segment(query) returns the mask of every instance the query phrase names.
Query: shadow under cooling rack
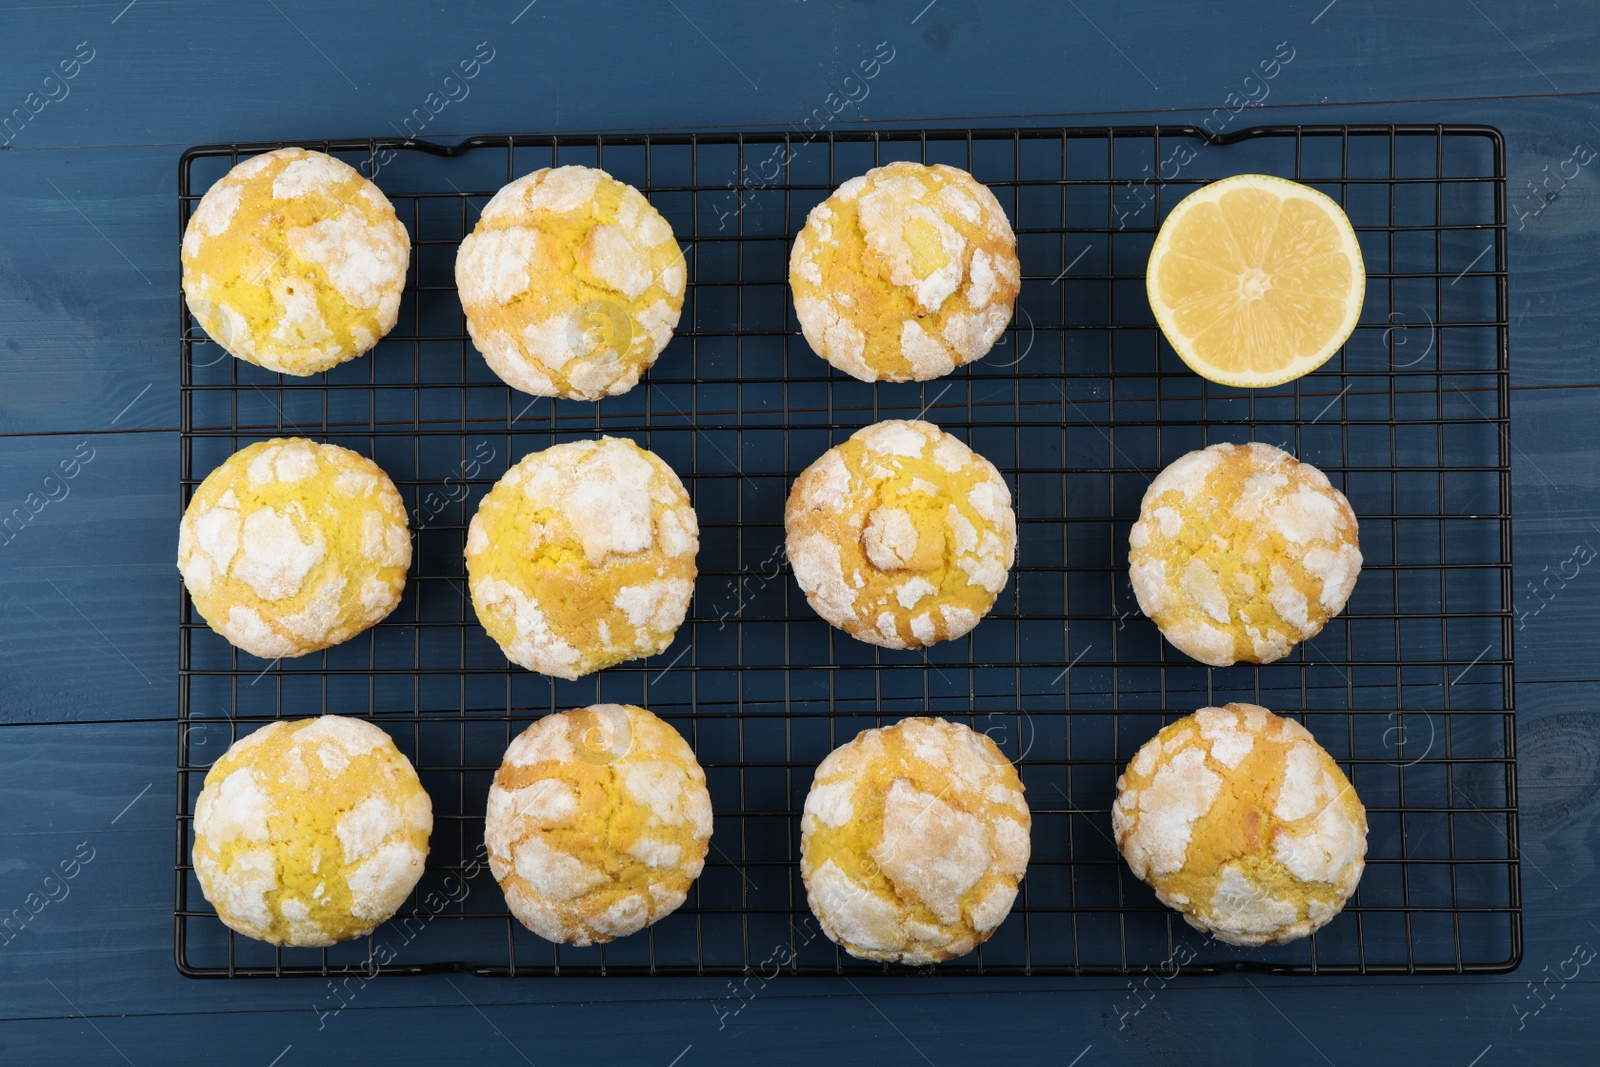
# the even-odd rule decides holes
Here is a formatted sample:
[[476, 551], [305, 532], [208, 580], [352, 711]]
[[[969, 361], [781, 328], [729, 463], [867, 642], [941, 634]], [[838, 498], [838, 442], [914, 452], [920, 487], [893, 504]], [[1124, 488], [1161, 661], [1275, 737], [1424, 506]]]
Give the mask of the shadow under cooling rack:
[[[384, 623], [333, 650], [273, 665], [233, 650], [181, 599], [175, 891], [176, 963], [189, 976], [391, 974], [463, 969], [488, 974], [863, 974], [893, 970], [843, 956], [810, 919], [797, 867], [798, 813], [818, 761], [861, 729], [912, 714], [938, 714], [988, 733], [1017, 764], [1033, 811], [1033, 859], [1011, 916], [978, 952], [936, 968], [938, 974], [1112, 974], [1239, 969], [1300, 973], [1456, 973], [1509, 970], [1522, 955], [1513, 734], [1504, 155], [1498, 132], [1480, 126], [1257, 127], [1219, 140], [1191, 127], [781, 133], [475, 137], [452, 147], [387, 139], [306, 143], [373, 173], [413, 236], [412, 261], [398, 327], [369, 354], [312, 379], [286, 379], [229, 357], [182, 314], [181, 500], [233, 450], [275, 435], [305, 435], [374, 457], [406, 496], [417, 548], [403, 603]], [[1111, 842], [1108, 812], [1119, 768], [1158, 727], [1198, 707], [1237, 699], [1260, 703], [1302, 720], [1346, 770], [1370, 813], [1368, 865], [1356, 897], [1327, 928], [1291, 946], [1245, 951], [1205, 940], [1130, 876]], [[465, 524], [490, 484], [529, 451], [599, 433], [630, 435], [680, 473], [702, 520], [701, 570], [690, 616], [665, 654], [565, 683], [512, 668], [474, 620], [462, 573]], [[192, 809], [206, 770], [234, 739], [264, 722], [327, 712], [365, 716], [386, 728], [418, 768], [437, 815], [428, 870], [409, 904], [368, 939], [323, 950], [279, 950], [228, 933], [201, 896], [190, 865]], [[717, 818], [708, 863], [684, 908], [646, 931], [599, 948], [555, 948], [519, 926], [476, 857], [488, 784], [509, 738], [543, 714], [601, 700], [647, 705], [685, 733], [706, 769]], [[657, 364], [634, 391], [595, 404], [531, 398], [504, 387], [469, 344], [452, 280], [455, 247], [505, 181], [558, 162], [599, 166], [639, 188], [675, 228], [690, 266], [682, 323]], [[782, 509], [791, 479], [823, 451], [870, 421], [920, 414], [962, 437], [1005, 473], [1019, 517], [1018, 565], [992, 613], [967, 637], [915, 653], [875, 649], [837, 633], [810, 611], [782, 560]], [[1209, 442], [1256, 440], [1279, 444], [1327, 472], [1360, 516], [1365, 569], [1346, 612], [1279, 663], [1208, 670], [1172, 650], [1138, 612], [1126, 575], [1127, 533], [1145, 487], [1163, 465]], [[785, 279], [790, 243], [808, 211], [845, 179], [897, 158], [957, 164], [991, 187], [1015, 225], [1024, 279], [1013, 324], [987, 358], [933, 382], [867, 385], [833, 372], [799, 337]], [[1143, 270], [1158, 225], [1176, 201], [1203, 183], [1243, 171], [1278, 174], [1320, 188], [1342, 204], [1357, 230], [1369, 275], [1364, 314], [1348, 345], [1318, 372], [1279, 388], [1244, 393], [1194, 376], [1162, 340], [1144, 296]], [[201, 194], [237, 160], [277, 144], [190, 148], [180, 162], [179, 232]]]

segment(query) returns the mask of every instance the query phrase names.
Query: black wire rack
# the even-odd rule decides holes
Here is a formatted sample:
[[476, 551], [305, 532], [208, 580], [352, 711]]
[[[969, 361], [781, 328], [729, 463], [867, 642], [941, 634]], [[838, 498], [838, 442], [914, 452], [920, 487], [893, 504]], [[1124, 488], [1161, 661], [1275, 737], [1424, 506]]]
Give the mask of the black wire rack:
[[[277, 435], [301, 435], [348, 446], [377, 460], [405, 495], [417, 546], [402, 605], [376, 628], [326, 652], [271, 664], [233, 650], [181, 598], [175, 883], [175, 961], [186, 976], [374, 975], [459, 970], [498, 975], [740, 975], [897, 973], [843, 955], [810, 918], [798, 870], [798, 814], [817, 762], [860, 730], [913, 714], [938, 714], [989, 734], [1018, 765], [1033, 812], [1033, 860], [1011, 916], [980, 950], [934, 969], [941, 974], [1164, 974], [1234, 969], [1309, 974], [1489, 973], [1514, 968], [1522, 953], [1514, 758], [1504, 145], [1492, 127], [1388, 126], [1256, 127], [1219, 137], [1195, 127], [476, 137], [451, 146], [393, 139], [305, 142], [374, 175], [413, 236], [412, 262], [398, 327], [370, 354], [312, 379], [283, 378], [225, 355], [181, 310], [181, 497], [238, 447]], [[1327, 928], [1291, 946], [1246, 951], [1204, 939], [1127, 872], [1112, 843], [1108, 813], [1120, 767], [1161, 726], [1197, 707], [1244, 699], [1301, 719], [1346, 770], [1369, 811], [1369, 856], [1358, 894]], [[463, 582], [464, 528], [480, 498], [513, 461], [557, 442], [602, 433], [631, 436], [674, 466], [691, 492], [702, 526], [701, 568], [690, 616], [664, 654], [566, 683], [511, 667], [476, 622]], [[235, 738], [270, 720], [329, 712], [367, 717], [387, 729], [420, 771], [437, 819], [427, 872], [408, 906], [369, 938], [323, 950], [279, 950], [227, 932], [202, 897], [190, 863], [192, 810], [207, 769]], [[514, 922], [480, 856], [489, 781], [509, 740], [540, 715], [602, 700], [646, 705], [685, 733], [706, 770], [717, 818], [708, 863], [684, 907], [646, 931], [599, 948], [553, 947]], [[543, 166], [597, 165], [641, 189], [675, 228], [690, 270], [679, 331], [638, 388], [596, 404], [531, 398], [504, 387], [469, 343], [452, 279], [456, 246], [502, 183]], [[782, 560], [782, 510], [791, 479], [828, 447], [874, 420], [922, 416], [961, 436], [1005, 473], [1019, 517], [1019, 561], [995, 608], [971, 635], [918, 653], [875, 649], [835, 631], [811, 612]], [[845, 179], [898, 158], [956, 164], [991, 186], [1016, 227], [1024, 279], [1013, 325], [987, 358], [930, 383], [863, 384], [831, 370], [799, 336], [785, 281], [790, 243], [809, 210]], [[1355, 506], [1366, 564], [1347, 611], [1277, 664], [1208, 669], [1175, 652], [1138, 612], [1126, 574], [1127, 534], [1145, 488], [1161, 466], [1206, 443], [1255, 439], [1281, 445], [1324, 470]], [[1360, 238], [1369, 278], [1361, 325], [1322, 370], [1283, 387], [1249, 392], [1211, 385], [1186, 369], [1159, 334], [1144, 294], [1143, 273], [1157, 226], [1178, 199], [1205, 182], [1240, 172], [1276, 173], [1321, 188], [1344, 206]], [[240, 159], [279, 143], [192, 147], [180, 159], [179, 232], [203, 191]]]

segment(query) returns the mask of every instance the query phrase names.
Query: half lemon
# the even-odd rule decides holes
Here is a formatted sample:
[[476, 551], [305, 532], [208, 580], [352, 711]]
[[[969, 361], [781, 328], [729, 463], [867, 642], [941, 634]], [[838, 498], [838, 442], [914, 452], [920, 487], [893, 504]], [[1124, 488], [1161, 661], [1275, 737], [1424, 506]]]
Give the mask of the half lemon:
[[1359, 319], [1365, 291], [1365, 270], [1356, 234], [1341, 207], [1322, 192], [1276, 176], [1244, 173], [1199, 188], [1176, 205], [1157, 233], [1146, 274], [1147, 293], [1157, 321], [1174, 350], [1192, 369], [1210, 381], [1241, 388], [1264, 388], [1291, 381], [1320, 367], [1345, 343]]

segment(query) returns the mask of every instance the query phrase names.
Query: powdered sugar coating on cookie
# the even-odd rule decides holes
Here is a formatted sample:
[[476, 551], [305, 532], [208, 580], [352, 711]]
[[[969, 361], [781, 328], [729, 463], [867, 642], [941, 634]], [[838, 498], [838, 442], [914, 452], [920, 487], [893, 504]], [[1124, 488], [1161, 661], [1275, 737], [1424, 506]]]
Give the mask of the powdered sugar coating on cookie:
[[365, 935], [396, 912], [422, 876], [432, 825], [431, 803], [411, 765], [385, 732], [366, 721], [336, 716], [272, 723], [235, 743], [210, 769], [195, 807], [193, 861], [202, 891], [227, 926], [248, 936], [281, 945], [318, 947]]
[[386, 197], [355, 169], [330, 155], [288, 147], [256, 156], [236, 166], [203, 196], [186, 228], [182, 246], [183, 286], [190, 311], [206, 332], [234, 356], [284, 374], [310, 375], [366, 352], [395, 325], [409, 260], [410, 239]]
[[1302, 725], [1255, 705], [1234, 703], [1222, 708], [1205, 708], [1168, 726], [1142, 746], [1118, 781], [1112, 821], [1117, 844], [1134, 875], [1150, 884], [1164, 903], [1181, 911], [1190, 924], [1228, 943], [1247, 946], [1288, 942], [1328, 923], [1353, 893], [1363, 871], [1367, 828], [1365, 810], [1340, 768]]
[[965, 635], [992, 606], [1007, 580], [1016, 550], [1016, 524], [1008, 486], [994, 466], [957, 439], [928, 422], [892, 420], [866, 427], [818, 459], [794, 482], [786, 508], [787, 553], [797, 581], [818, 615], [863, 641], [893, 649], [915, 648]]
[[650, 712], [631, 705], [601, 704], [544, 717], [517, 737], [507, 751], [489, 792], [485, 830], [489, 862], [513, 914], [530, 929], [552, 942], [590, 945], [630, 934], [679, 908], [702, 869], [712, 830], [712, 810], [703, 772], [682, 735]]
[[990, 739], [966, 727], [935, 718], [911, 718], [889, 727], [869, 730], [834, 751], [818, 767], [802, 814], [801, 867], [810, 905], [828, 936], [858, 958], [918, 965], [961, 956], [989, 937], [1008, 914], [1029, 858], [1031, 818], [1016, 771]]
[[790, 279], [799, 324], [812, 349], [839, 369], [864, 381], [929, 380], [986, 354], [1009, 322], [1021, 281], [1014, 234], [994, 194], [966, 172], [950, 166], [895, 162], [848, 181], [810, 213], [791, 250]]
[[661, 459], [627, 439], [604, 437], [595, 441], [568, 442], [530, 455], [508, 471], [482, 501], [469, 526], [465, 554], [471, 596], [480, 621], [511, 661], [544, 674], [571, 679], [634, 657], [654, 655], [667, 647], [685, 616], [697, 571], [698, 523], [681, 481]]
[[470, 335], [492, 370], [514, 388], [536, 395], [592, 400], [630, 390], [667, 345], [680, 316], [686, 280], [685, 262], [670, 226], [638, 190], [593, 167], [567, 166], [539, 170], [509, 183], [487, 204], [473, 233], [464, 238], [456, 258], [455, 275]]
[[1265, 664], [1285, 656], [1297, 642], [1310, 638], [1345, 607], [1361, 567], [1357, 520], [1348, 502], [1321, 471], [1270, 445], [1256, 442], [1244, 445], [1218, 444], [1185, 455], [1164, 469], [1149, 486], [1130, 536], [1130, 579], [1140, 606], [1176, 647], [1203, 663], [1222, 667], [1240, 660]]
[[300, 656], [343, 641], [381, 620], [399, 604], [411, 558], [411, 543], [402, 498], [382, 470], [365, 457], [342, 447], [295, 438], [264, 441], [237, 452], [203, 480], [186, 510], [179, 527], [178, 566], [196, 608], [214, 630], [243, 650], [267, 659]]

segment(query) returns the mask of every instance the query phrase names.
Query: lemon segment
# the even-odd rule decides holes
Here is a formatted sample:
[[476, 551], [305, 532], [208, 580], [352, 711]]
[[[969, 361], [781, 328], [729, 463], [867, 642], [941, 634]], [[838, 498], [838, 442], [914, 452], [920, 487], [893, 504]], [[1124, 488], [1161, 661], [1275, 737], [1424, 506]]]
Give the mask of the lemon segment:
[[1291, 381], [1320, 367], [1345, 343], [1359, 319], [1365, 291], [1365, 271], [1357, 237], [1343, 210], [1329, 196], [1303, 185], [1269, 175], [1243, 174], [1209, 184], [1180, 201], [1163, 224], [1154, 242], [1146, 275], [1148, 299], [1162, 332], [1185, 363], [1208, 380], [1241, 388], [1264, 388]]

